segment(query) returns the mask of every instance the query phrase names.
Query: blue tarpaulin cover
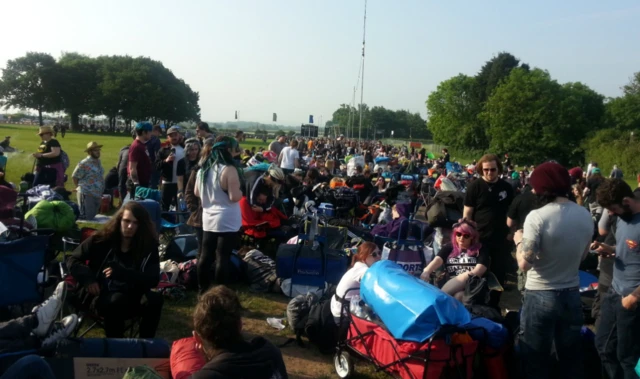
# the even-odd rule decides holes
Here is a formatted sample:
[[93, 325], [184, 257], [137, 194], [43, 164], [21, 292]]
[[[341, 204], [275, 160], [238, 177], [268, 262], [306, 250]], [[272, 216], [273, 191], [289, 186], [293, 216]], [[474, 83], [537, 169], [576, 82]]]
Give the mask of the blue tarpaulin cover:
[[394, 338], [422, 343], [434, 335], [441, 326], [446, 325], [462, 326], [468, 324], [471, 320], [470, 314], [461, 303], [436, 287], [408, 274], [402, 267], [395, 263], [387, 260], [374, 263], [366, 272], [361, 283], [361, 296], [365, 303], [370, 306], [383, 322]]

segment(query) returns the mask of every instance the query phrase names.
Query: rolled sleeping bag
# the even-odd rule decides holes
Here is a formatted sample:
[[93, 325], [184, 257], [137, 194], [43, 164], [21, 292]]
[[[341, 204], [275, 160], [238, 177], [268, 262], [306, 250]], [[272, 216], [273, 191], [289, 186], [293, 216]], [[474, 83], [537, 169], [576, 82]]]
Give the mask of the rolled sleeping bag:
[[72, 229], [75, 225], [76, 217], [72, 208], [63, 201], [53, 201], [41, 200], [30, 210], [25, 214], [25, 218], [32, 216], [36, 219], [38, 228], [43, 229], [52, 229], [56, 232], [66, 232]]
[[383, 260], [372, 265], [366, 272], [361, 282], [361, 296], [365, 303], [370, 306], [383, 322], [394, 338], [422, 343], [431, 337], [444, 325], [464, 326], [471, 321], [471, 316], [463, 304], [434, 286], [409, 274], [395, 262]]

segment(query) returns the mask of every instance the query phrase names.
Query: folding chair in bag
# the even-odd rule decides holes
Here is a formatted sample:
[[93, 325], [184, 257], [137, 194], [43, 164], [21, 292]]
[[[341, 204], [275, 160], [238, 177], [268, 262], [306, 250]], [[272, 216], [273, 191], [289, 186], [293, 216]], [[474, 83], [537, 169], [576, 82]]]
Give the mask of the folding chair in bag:
[[0, 242], [0, 283], [0, 307], [15, 306], [22, 306], [33, 303], [41, 303], [44, 299], [44, 289], [46, 285], [47, 272], [46, 267], [46, 257], [51, 237], [44, 235], [33, 235], [6, 242]]

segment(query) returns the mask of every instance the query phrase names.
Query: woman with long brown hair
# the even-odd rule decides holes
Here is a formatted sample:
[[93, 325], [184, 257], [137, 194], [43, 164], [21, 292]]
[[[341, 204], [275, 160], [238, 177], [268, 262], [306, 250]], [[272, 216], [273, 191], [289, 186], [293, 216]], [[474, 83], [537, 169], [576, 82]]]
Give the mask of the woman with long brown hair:
[[[372, 242], [364, 242], [358, 248], [357, 253], [353, 255], [351, 268], [344, 274], [336, 288], [335, 294], [331, 299], [331, 311], [337, 324], [339, 321], [342, 308], [342, 301], [348, 301], [355, 296], [359, 296], [360, 283], [367, 269], [372, 265], [381, 259], [381, 252], [377, 245]], [[352, 290], [347, 293], [349, 289], [357, 289]]]
[[108, 338], [124, 338], [125, 320], [141, 315], [140, 338], [154, 338], [159, 321], [163, 302], [162, 294], [150, 291], [159, 283], [159, 271], [158, 238], [154, 224], [145, 208], [135, 202], [128, 202], [95, 234], [83, 242], [66, 260], [70, 273], [80, 286], [80, 296], [91, 309], [104, 318], [105, 333]]

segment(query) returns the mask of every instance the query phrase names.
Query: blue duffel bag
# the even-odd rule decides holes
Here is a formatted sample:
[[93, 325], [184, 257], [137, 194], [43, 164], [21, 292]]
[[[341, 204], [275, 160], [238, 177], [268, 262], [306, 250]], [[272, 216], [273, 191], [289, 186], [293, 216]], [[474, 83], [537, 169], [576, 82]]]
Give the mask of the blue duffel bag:
[[394, 338], [422, 343], [434, 335], [442, 326], [449, 325], [462, 327], [471, 321], [470, 314], [461, 303], [434, 286], [407, 273], [402, 267], [395, 263], [387, 260], [382, 260], [372, 265], [366, 272], [361, 282], [361, 296], [364, 301], [381, 319]]
[[295, 244], [283, 244], [279, 246], [276, 256], [276, 273], [279, 278], [285, 279], [292, 278], [292, 285], [298, 285], [313, 286], [321, 288], [325, 288], [325, 282], [337, 285], [348, 267], [348, 258], [345, 253], [337, 250], [331, 249], [321, 242], [315, 250], [312, 246], [305, 245], [306, 236], [298, 236], [301, 243]]

